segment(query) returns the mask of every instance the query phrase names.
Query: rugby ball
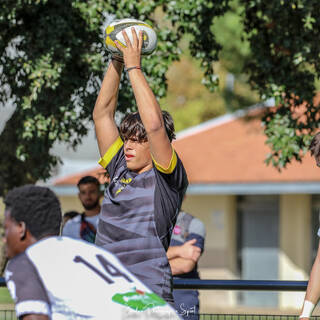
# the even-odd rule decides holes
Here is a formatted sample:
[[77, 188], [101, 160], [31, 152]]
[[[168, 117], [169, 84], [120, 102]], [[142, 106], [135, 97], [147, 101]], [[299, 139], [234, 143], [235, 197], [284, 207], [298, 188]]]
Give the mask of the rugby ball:
[[126, 43], [121, 31], [125, 30], [131, 42], [133, 42], [133, 40], [131, 28], [134, 27], [138, 36], [140, 29], [143, 33], [143, 43], [141, 53], [145, 55], [151, 54], [155, 50], [157, 43], [157, 36], [155, 32], [150, 25], [142, 21], [134, 19], [119, 19], [114, 21], [108, 25], [105, 31], [105, 43], [108, 50], [112, 53], [122, 54], [115, 45], [114, 41], [117, 40], [125, 47]]

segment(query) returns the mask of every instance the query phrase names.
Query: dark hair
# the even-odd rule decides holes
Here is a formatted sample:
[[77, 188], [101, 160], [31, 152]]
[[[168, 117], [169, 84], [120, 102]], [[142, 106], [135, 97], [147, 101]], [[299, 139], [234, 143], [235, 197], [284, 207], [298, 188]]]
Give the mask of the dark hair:
[[[138, 112], [127, 114], [120, 124], [120, 134], [123, 140], [126, 140], [134, 137], [139, 142], [147, 142], [147, 134], [144, 127], [140, 116]], [[174, 123], [172, 118], [168, 111], [162, 111], [162, 114], [165, 126], [166, 131], [170, 142], [175, 138], [174, 127]]]
[[79, 187], [80, 185], [87, 184], [91, 183], [96, 185], [98, 188], [98, 189], [100, 188], [100, 184], [98, 179], [92, 176], [86, 176], [82, 177], [79, 181], [77, 185], [79, 189]]
[[64, 213], [63, 216], [64, 218], [68, 218], [71, 219], [77, 216], [78, 215], [80, 214], [76, 211], [68, 211]]
[[59, 235], [61, 220], [61, 212], [60, 203], [57, 197], [49, 188], [32, 185], [27, 185], [15, 188], [8, 192], [4, 200], [7, 210], [9, 210], [11, 218], [18, 222], [25, 222], [26, 227], [33, 236], [37, 239], [39, 239], [45, 236], [54, 235]]
[[320, 167], [320, 132], [318, 132], [313, 138], [310, 143], [309, 148], [311, 155], [314, 156], [318, 167], [319, 165]]

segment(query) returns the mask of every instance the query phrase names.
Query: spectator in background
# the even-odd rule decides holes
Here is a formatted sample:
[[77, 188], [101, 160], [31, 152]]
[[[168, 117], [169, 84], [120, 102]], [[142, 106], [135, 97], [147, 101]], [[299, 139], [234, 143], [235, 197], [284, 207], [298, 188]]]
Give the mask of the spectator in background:
[[[315, 306], [319, 300], [320, 296], [320, 240], [319, 242], [318, 249], [316, 258], [312, 267], [304, 301], [302, 310], [300, 315], [300, 319], [308, 319], [311, 317], [313, 310]], [[312, 157], [314, 156], [317, 166], [320, 167], [320, 132], [318, 132], [313, 138], [310, 144], [309, 149]], [[320, 227], [317, 234], [320, 238]]]
[[72, 219], [78, 215], [80, 214], [76, 211], [68, 211], [64, 213], [62, 221], [62, 228], [63, 228], [67, 221], [71, 220]]
[[79, 198], [84, 208], [84, 212], [76, 216], [72, 219], [66, 222], [64, 226], [62, 231], [62, 235], [77, 239], [82, 239], [89, 242], [94, 243], [95, 241], [96, 232], [98, 223], [98, 219], [101, 207], [100, 206], [100, 196], [101, 198], [100, 185], [99, 180], [92, 176], [86, 176], [81, 178], [77, 185], [79, 190]]
[[[199, 275], [197, 269], [197, 263], [204, 249], [205, 233], [205, 226], [200, 220], [185, 212], [180, 211], [173, 231], [169, 248], [167, 254], [174, 279], [187, 278], [199, 279]], [[184, 320], [199, 320], [199, 306], [198, 291], [194, 290], [174, 290], [173, 293], [176, 311]]]

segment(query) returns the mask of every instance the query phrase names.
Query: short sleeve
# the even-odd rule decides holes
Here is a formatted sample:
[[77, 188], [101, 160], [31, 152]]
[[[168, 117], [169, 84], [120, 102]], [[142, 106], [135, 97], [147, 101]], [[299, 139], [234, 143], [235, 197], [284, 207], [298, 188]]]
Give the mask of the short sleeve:
[[169, 164], [168, 168], [164, 168], [159, 165], [153, 160], [154, 165], [155, 169], [156, 175], [160, 175], [166, 182], [168, 186], [177, 191], [184, 194], [187, 188], [188, 184], [188, 182], [187, 175], [181, 160], [180, 159], [174, 149], [173, 150], [172, 148], [173, 152], [170, 164]]
[[113, 178], [117, 168], [121, 165], [126, 166], [125, 159], [123, 148], [123, 142], [121, 138], [120, 139], [120, 135], [115, 142], [111, 145], [103, 157], [98, 162], [102, 167], [106, 169], [111, 179]]
[[9, 261], [5, 273], [6, 284], [11, 296], [15, 302], [15, 310], [18, 318], [26, 314], [40, 314], [47, 315], [50, 319], [51, 311], [50, 303], [45, 289], [34, 265], [28, 258], [24, 252]]
[[156, 162], [154, 158], [152, 157], [153, 162], [156, 169], [161, 172], [165, 174], [169, 174], [172, 173], [175, 168], [177, 164], [177, 156], [175, 151], [172, 147], [172, 154], [170, 162], [167, 168], [165, 168]]
[[68, 221], [67, 221], [62, 230], [62, 235], [65, 236], [77, 239], [80, 239], [80, 221], [78, 216], [74, 218]]
[[188, 241], [192, 239], [196, 239], [198, 241], [194, 244], [197, 246], [201, 249], [202, 253], [204, 249], [204, 246], [205, 238], [206, 234], [205, 227], [203, 222], [196, 218], [194, 218], [190, 223], [188, 231], [188, 237], [187, 235], [186, 241]]

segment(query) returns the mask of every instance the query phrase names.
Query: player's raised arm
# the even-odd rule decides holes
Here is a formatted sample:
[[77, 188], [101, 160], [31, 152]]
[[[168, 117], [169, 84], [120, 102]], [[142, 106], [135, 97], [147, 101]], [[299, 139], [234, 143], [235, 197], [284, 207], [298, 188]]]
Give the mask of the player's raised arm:
[[161, 110], [154, 94], [148, 84], [141, 70], [141, 50], [143, 42], [142, 32], [139, 32], [139, 38], [134, 28], [132, 28], [133, 43], [131, 43], [129, 38], [125, 31], [123, 31], [123, 35], [126, 42], [126, 48], [116, 43], [117, 47], [123, 54], [126, 69], [128, 73], [135, 97], [141, 119], [147, 134], [151, 154], [155, 162], [163, 168], [168, 168], [170, 164], [173, 154], [172, 146], [167, 135]]
[[117, 104], [119, 87], [123, 65], [120, 57], [117, 56], [112, 58], [104, 77], [95, 105], [93, 112], [93, 118], [95, 125], [95, 129], [100, 153], [101, 157], [105, 154], [108, 149], [117, 138], [119, 135], [118, 130], [116, 124], [114, 120], [114, 116]]

